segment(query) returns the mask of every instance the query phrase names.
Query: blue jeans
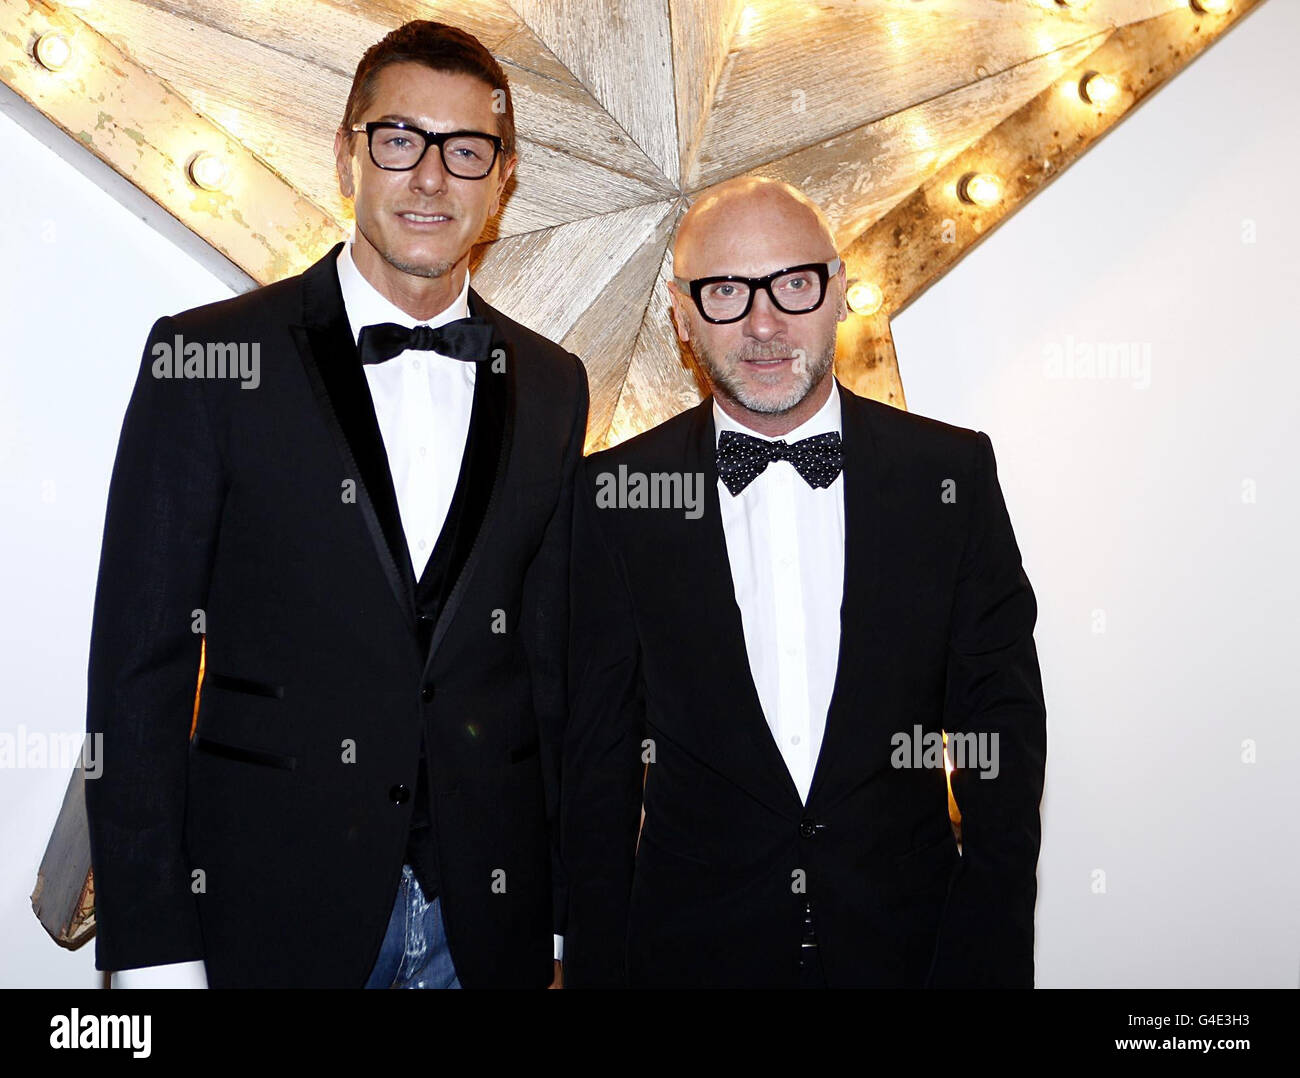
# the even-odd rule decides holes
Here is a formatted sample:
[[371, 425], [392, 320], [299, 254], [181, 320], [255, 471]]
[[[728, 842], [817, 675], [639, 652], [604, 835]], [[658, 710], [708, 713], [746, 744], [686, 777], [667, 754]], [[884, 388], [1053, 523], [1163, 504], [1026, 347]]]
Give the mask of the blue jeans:
[[461, 987], [450, 956], [441, 915], [440, 899], [426, 900], [411, 867], [404, 864], [394, 905], [380, 951], [365, 988], [397, 988], [428, 989]]

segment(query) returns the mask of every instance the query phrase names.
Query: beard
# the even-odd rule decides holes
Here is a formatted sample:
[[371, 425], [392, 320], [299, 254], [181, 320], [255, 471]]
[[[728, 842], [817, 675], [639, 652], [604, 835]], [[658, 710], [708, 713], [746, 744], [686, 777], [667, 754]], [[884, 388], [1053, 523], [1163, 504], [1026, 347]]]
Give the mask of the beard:
[[451, 260], [438, 261], [431, 264], [410, 262], [391, 256], [390, 252], [380, 251], [381, 256], [393, 267], [408, 274], [425, 278], [437, 278], [445, 275], [455, 266], [455, 261]]
[[375, 243], [368, 234], [363, 233], [358, 222], [357, 229], [386, 263], [398, 270], [411, 275], [426, 278], [438, 278], [448, 274], [456, 264], [457, 259], [445, 259], [431, 263], [423, 262], [411, 262], [396, 255], [388, 245]]
[[791, 349], [784, 345], [774, 346], [754, 344], [720, 357], [710, 352], [697, 335], [692, 341], [693, 350], [715, 393], [720, 393], [751, 412], [769, 415], [780, 415], [797, 407], [822, 380], [834, 363], [835, 339], [833, 335], [819, 349], [806, 355], [801, 369], [787, 389], [778, 393], [765, 387], [747, 385], [740, 366], [744, 361], [790, 355]]

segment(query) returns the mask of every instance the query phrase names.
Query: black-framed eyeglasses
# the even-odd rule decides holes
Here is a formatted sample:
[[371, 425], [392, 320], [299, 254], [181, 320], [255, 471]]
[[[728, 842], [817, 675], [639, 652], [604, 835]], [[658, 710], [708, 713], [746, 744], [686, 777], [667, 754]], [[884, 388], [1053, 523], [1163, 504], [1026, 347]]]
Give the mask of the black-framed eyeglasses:
[[417, 167], [430, 146], [435, 144], [439, 149], [444, 169], [452, 176], [467, 179], [483, 179], [490, 173], [503, 146], [503, 140], [495, 134], [465, 130], [446, 132], [429, 132], [404, 122], [390, 121], [373, 121], [353, 125], [350, 131], [367, 133], [369, 151], [372, 162], [382, 170], [407, 171]]
[[725, 324], [741, 320], [750, 312], [756, 290], [765, 290], [773, 304], [784, 313], [795, 314], [811, 313], [820, 307], [825, 297], [829, 278], [839, 272], [841, 261], [838, 257], [823, 263], [813, 263], [784, 268], [760, 278], [749, 278], [733, 275], [707, 277], [689, 280], [679, 277], [673, 278], [681, 289], [689, 291], [702, 317], [712, 324]]

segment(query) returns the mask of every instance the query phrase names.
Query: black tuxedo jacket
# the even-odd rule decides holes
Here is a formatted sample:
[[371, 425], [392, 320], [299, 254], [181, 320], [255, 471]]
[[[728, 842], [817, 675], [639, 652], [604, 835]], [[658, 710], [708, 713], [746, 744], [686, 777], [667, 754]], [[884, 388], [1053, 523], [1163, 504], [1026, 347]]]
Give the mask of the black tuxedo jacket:
[[[428, 809], [435, 828], [440, 892], [452, 958], [465, 987], [550, 984], [553, 932], [563, 924], [563, 896], [548, 819], [558, 812], [558, 745], [564, 710], [564, 660], [572, 486], [584, 439], [588, 400], [585, 371], [576, 357], [495, 311], [471, 290], [470, 311], [494, 323], [494, 357], [478, 366], [469, 432], [453, 504], [434, 554], [441, 580], [435, 613], [421, 616], [384, 446], [346, 315], [335, 266], [339, 244], [304, 273], [234, 298], [159, 319], [150, 335], [119, 443], [107, 510], [89, 662], [88, 731], [103, 734], [104, 773], [86, 791], [96, 889], [97, 969], [119, 969], [203, 958], [210, 986], [362, 986], [387, 926], [411, 819], [422, 735], [428, 750]], [[155, 345], [257, 343], [261, 384], [247, 389], [231, 378], [155, 378]], [[201, 631], [206, 631], [205, 676], [195, 714]]]
[[[1032, 986], [1033, 920], [1045, 750], [1045, 709], [1033, 637], [1037, 606], [1008, 520], [989, 437], [861, 398], [842, 388], [846, 569], [837, 678], [807, 805], [803, 804], [768, 728], [751, 676], [719, 510], [712, 399], [609, 451], [587, 457], [575, 496], [571, 663], [561, 828], [570, 893], [564, 964], [567, 986], [797, 986], [803, 903], [811, 902], [826, 980], [832, 986]], [[998, 777], [958, 771], [953, 786], [964, 820], [960, 854], [949, 822], [944, 769], [893, 767], [896, 732], [915, 740], [915, 728], [998, 734]], [[596, 507], [599, 476], [636, 473], [703, 474], [704, 512], [697, 520], [676, 509]], [[636, 841], [643, 796], [646, 822]]]

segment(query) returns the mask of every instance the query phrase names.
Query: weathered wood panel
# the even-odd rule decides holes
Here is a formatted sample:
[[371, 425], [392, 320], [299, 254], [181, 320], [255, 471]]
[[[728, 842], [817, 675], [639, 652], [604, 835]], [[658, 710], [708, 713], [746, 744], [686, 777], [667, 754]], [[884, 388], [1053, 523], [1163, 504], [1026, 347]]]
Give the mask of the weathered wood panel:
[[[68, 11], [39, 0], [0, 0], [4, 30], [0, 37], [0, 78], [55, 122], [259, 282], [268, 282], [304, 269], [341, 236], [337, 223], [227, 134], [197, 115], [181, 96]], [[218, 153], [230, 164], [231, 181], [223, 192], [197, 190], [186, 178], [186, 162], [200, 150]], [[67, 66], [56, 73], [45, 70], [30, 55], [37, 37], [49, 29], [64, 29], [73, 41], [73, 55]]]
[[968, 0], [904, 5], [882, 0], [761, 0], [745, 7], [692, 170], [685, 177], [690, 190], [756, 167], [777, 154], [785, 155], [992, 75], [1090, 36], [1110, 26], [1181, 5], [1185, 0], [1119, 0], [1078, 10], [1003, 0]]
[[569, 69], [656, 164], [671, 183], [678, 182], [678, 152], [668, 9], [667, 0], [603, 0], [513, 0], [513, 7], [528, 26]]
[[956, 155], [1020, 107], [1094, 49], [1104, 35], [1097, 35], [899, 112], [795, 154], [763, 164], [753, 173], [785, 180], [800, 188], [824, 209], [840, 243], [848, 243]]
[[[989, 133], [968, 147], [860, 236], [844, 253], [850, 275], [869, 278], [883, 291], [884, 308], [891, 316], [901, 312], [1001, 223], [1040, 191], [1135, 107], [1209, 46], [1230, 24], [1258, 6], [1261, 0], [1237, 0], [1231, 16], [1206, 17], [1184, 6], [1147, 20], [1125, 26], [1108, 35], [1103, 43]], [[969, 172], [988, 172], [1002, 179], [1003, 193], [1000, 202], [990, 207], [973, 206], [958, 199], [958, 181]], [[1092, 70], [1109, 73], [1120, 91], [1105, 108], [1083, 102], [1076, 89], [1082, 76]]]

